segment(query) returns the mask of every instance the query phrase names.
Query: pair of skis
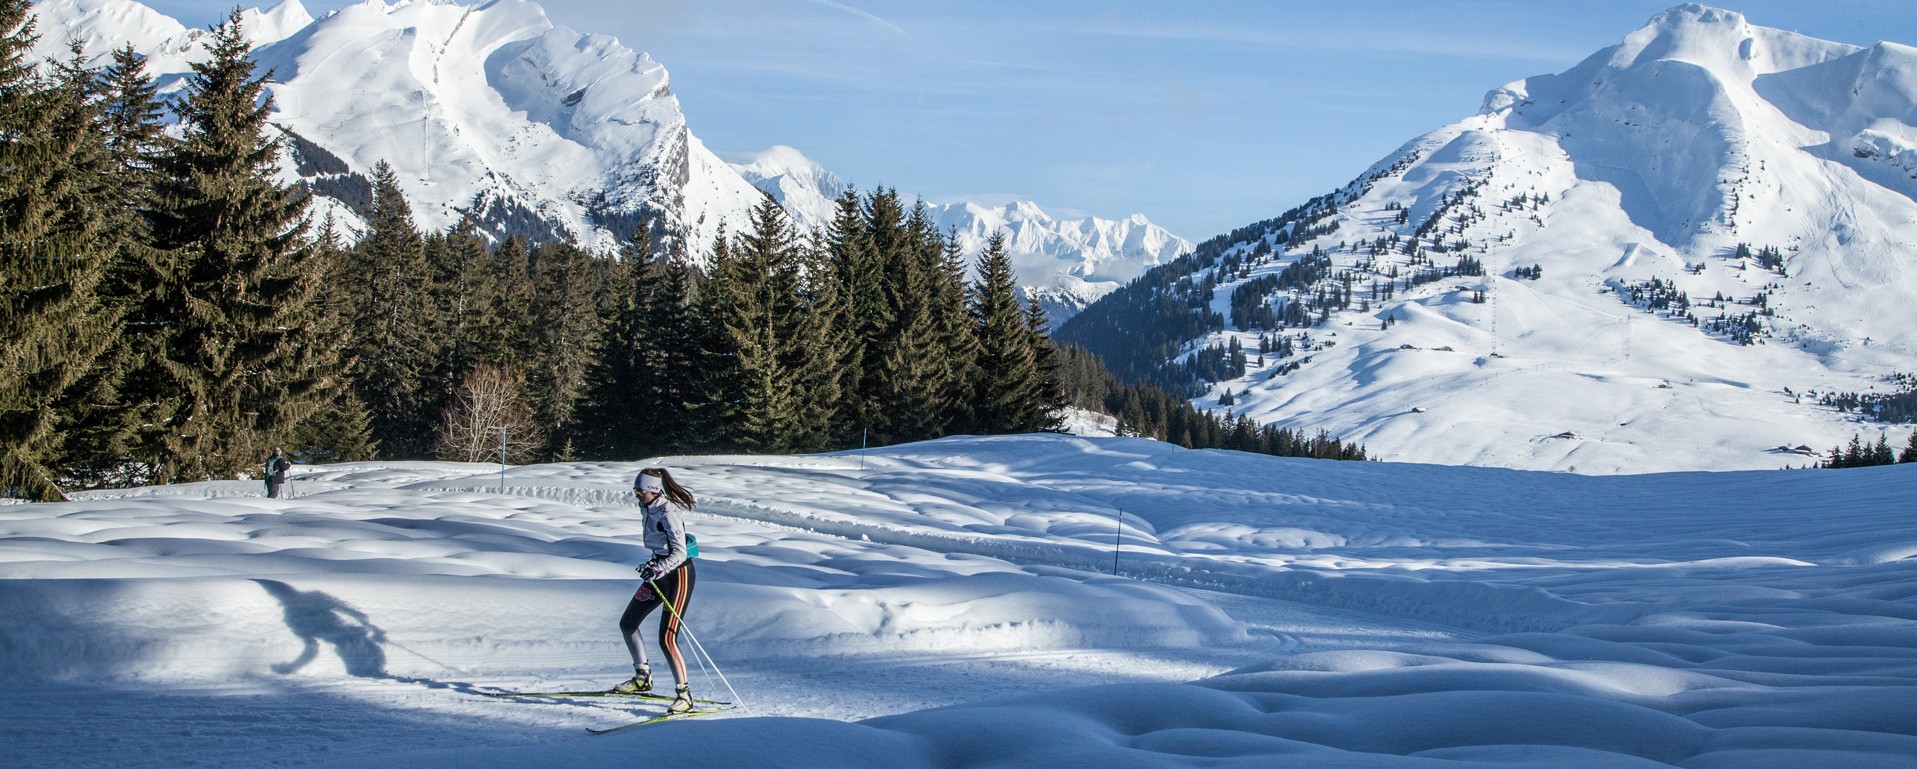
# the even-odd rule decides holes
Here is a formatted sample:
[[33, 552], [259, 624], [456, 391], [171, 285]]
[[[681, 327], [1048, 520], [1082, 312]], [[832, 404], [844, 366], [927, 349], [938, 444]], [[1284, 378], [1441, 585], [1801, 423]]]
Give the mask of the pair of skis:
[[[509, 698], [517, 697], [566, 699], [571, 698], [597, 698], [657, 701], [672, 701], [677, 697], [651, 693], [621, 693], [610, 690], [580, 691], [533, 691], [483, 690], [479, 693], [492, 697]], [[587, 727], [587, 732], [595, 735], [606, 734], [658, 723], [720, 713], [733, 709], [733, 703], [715, 700], [693, 699], [694, 709], [676, 713], [668, 713], [634, 722], [606, 728]]]

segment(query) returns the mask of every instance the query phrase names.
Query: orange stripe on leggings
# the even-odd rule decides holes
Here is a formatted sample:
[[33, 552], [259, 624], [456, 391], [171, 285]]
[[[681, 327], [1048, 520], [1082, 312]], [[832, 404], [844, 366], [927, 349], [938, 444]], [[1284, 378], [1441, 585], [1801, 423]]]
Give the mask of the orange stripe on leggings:
[[687, 684], [686, 672], [682, 656], [676, 644], [676, 640], [683, 617], [683, 613], [688, 591], [688, 581], [683, 565], [675, 581], [675, 597], [669, 609], [673, 613], [668, 619], [668, 631], [662, 635], [663, 644], [666, 648], [667, 655], [674, 668], [676, 684]]

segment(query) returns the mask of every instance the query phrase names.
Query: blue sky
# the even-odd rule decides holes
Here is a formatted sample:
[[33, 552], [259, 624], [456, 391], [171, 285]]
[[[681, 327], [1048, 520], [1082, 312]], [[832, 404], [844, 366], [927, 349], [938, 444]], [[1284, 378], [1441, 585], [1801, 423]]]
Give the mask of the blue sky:
[[[1056, 215], [1118, 218], [1139, 212], [1195, 242], [1273, 215], [1343, 184], [1407, 140], [1475, 112], [1486, 90], [1531, 75], [1560, 71], [1622, 37], [1674, 3], [1669, 0], [1554, 1], [1550, 0], [1354, 0], [1350, 2], [1057, 0], [544, 0], [557, 25], [611, 35], [665, 64], [694, 133], [721, 154], [789, 144], [863, 189], [881, 184], [936, 200], [1033, 200]], [[1917, 42], [1917, 3], [1910, 0], [1744, 0], [1713, 4], [1743, 13], [1755, 23], [1848, 43]], [[232, 2], [150, 0], [148, 4], [191, 25], [205, 25], [232, 8]], [[308, 0], [315, 16], [348, 3]]]

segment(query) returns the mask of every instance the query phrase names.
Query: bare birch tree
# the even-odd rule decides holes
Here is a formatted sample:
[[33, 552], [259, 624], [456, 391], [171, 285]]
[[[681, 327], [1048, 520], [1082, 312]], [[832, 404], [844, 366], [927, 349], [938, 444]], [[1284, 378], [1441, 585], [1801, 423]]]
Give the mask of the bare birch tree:
[[445, 460], [476, 462], [499, 460], [503, 438], [506, 463], [521, 464], [536, 460], [545, 440], [530, 408], [525, 402], [522, 383], [519, 376], [499, 366], [482, 363], [466, 376], [443, 414], [436, 455]]

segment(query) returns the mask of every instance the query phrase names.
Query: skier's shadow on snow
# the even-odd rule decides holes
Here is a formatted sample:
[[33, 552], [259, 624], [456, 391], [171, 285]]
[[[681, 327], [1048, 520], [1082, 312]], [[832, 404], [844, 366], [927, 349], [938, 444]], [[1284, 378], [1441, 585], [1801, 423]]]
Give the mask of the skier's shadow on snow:
[[292, 661], [272, 665], [271, 670], [282, 675], [296, 672], [318, 658], [321, 641], [331, 645], [343, 663], [347, 674], [354, 677], [371, 678], [422, 685], [435, 689], [449, 689], [471, 694], [488, 694], [474, 684], [466, 682], [446, 682], [423, 678], [395, 675], [388, 672], [385, 645], [406, 649], [388, 639], [384, 630], [371, 622], [368, 615], [339, 599], [320, 591], [302, 591], [280, 581], [257, 579], [254, 581], [282, 604], [286, 626], [303, 641], [304, 647], [300, 655]]
[[393, 678], [386, 670], [386, 656], [383, 646], [387, 641], [385, 631], [372, 623], [367, 615], [336, 598], [320, 591], [300, 591], [282, 582], [267, 580], [254, 580], [282, 604], [286, 626], [304, 642], [304, 650], [295, 660], [271, 666], [274, 673], [289, 674], [301, 669], [317, 658], [321, 641], [332, 645], [349, 675], [364, 678]]

